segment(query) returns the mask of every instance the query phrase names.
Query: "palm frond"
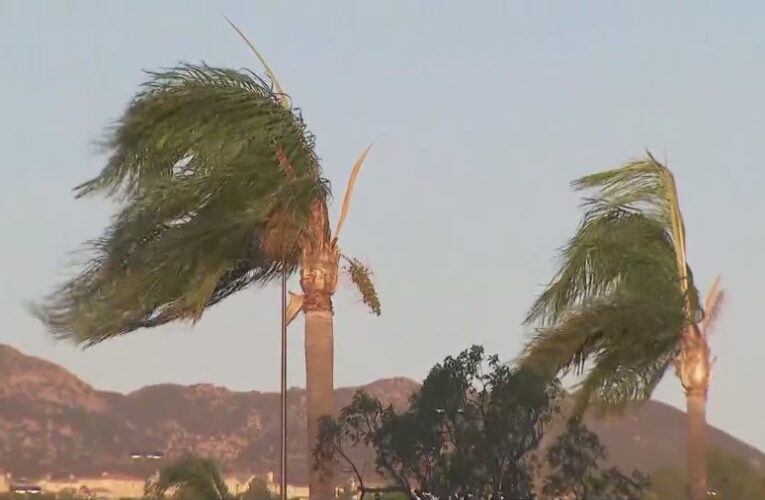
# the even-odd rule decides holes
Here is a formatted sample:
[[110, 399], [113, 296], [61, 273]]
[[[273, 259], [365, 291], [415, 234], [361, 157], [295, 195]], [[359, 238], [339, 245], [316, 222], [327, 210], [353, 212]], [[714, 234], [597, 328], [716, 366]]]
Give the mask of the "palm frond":
[[527, 324], [538, 321], [545, 325], [555, 324], [569, 311], [595, 298], [610, 294], [624, 281], [632, 282], [633, 294], [639, 289], [648, 294], [653, 294], [650, 283], [640, 283], [646, 280], [676, 280], [675, 261], [671, 243], [661, 223], [640, 213], [628, 212], [621, 208], [616, 208], [597, 217], [586, 217], [576, 234], [561, 251], [561, 267], [552, 281], [533, 305], [525, 320]]
[[[86, 263], [81, 272], [33, 310], [55, 335], [88, 345], [138, 329], [177, 320], [198, 320], [206, 308], [250, 285], [263, 284], [277, 277], [283, 268], [290, 273], [297, 267], [301, 242], [313, 236], [309, 220], [313, 206], [326, 206], [330, 184], [322, 177], [312, 138], [298, 114], [281, 106], [277, 95], [254, 74], [210, 67], [186, 65], [153, 75], [112, 131], [104, 146], [112, 153], [101, 175], [77, 188], [78, 195], [101, 193], [124, 200], [123, 206], [103, 235], [85, 246]], [[292, 168], [292, 175], [286, 175], [279, 162], [286, 160]]]
[[618, 168], [604, 171], [582, 177], [572, 182], [572, 188], [577, 191], [586, 190], [594, 190], [595, 194], [585, 199], [584, 207], [588, 210], [588, 217], [596, 217], [617, 208], [628, 212], [639, 212], [647, 216], [655, 218], [664, 223], [668, 223], [665, 190], [662, 177], [663, 166], [650, 157], [645, 159], [633, 160]]
[[604, 351], [586, 377], [579, 385], [575, 394], [576, 402], [574, 409], [575, 414], [582, 414], [586, 408], [593, 408], [599, 415], [623, 412], [632, 403], [638, 403], [649, 399], [674, 359], [676, 352], [673, 343], [663, 345], [658, 343], [653, 349], [643, 351], [639, 353], [621, 352], [617, 350]]
[[352, 195], [356, 180], [358, 176], [361, 167], [368, 153], [372, 146], [370, 145], [363, 151], [356, 161], [351, 171], [341, 207], [340, 213], [333, 236], [335, 242], [338, 238], [348, 212], [350, 200]]
[[653, 287], [654, 295], [648, 295], [643, 290], [631, 291], [626, 285], [609, 296], [596, 298], [568, 312], [565, 317], [554, 325], [540, 328], [527, 344], [521, 357], [521, 362], [537, 369], [547, 367], [555, 374], [567, 375], [572, 372], [578, 374], [584, 373], [587, 361], [592, 361], [604, 351], [610, 349], [622, 350], [624, 346], [640, 346], [642, 342], [654, 343], [662, 339], [669, 339], [670, 344], [678, 342], [685, 320], [682, 310], [682, 298], [669, 281], [662, 285], [657, 282], [657, 286]]
[[665, 370], [677, 349], [685, 322], [682, 298], [677, 289], [669, 284], [664, 290], [656, 289], [656, 296], [648, 298], [642, 291], [633, 295], [627, 290], [621, 290], [608, 297], [594, 299], [567, 314], [565, 318], [555, 325], [540, 329], [528, 343], [519, 361], [522, 365], [551, 377], [572, 374], [583, 377], [579, 386], [579, 400], [582, 408], [588, 403], [602, 402], [618, 408], [625, 402], [647, 398]]
[[124, 115], [112, 130], [103, 145], [111, 154], [107, 165], [99, 176], [77, 187], [76, 192], [80, 196], [98, 192], [132, 194], [159, 179], [173, 179], [186, 181], [171, 183], [172, 187], [183, 187], [188, 195], [199, 195], [200, 180], [207, 186], [235, 180], [247, 182], [277, 175], [276, 146], [284, 151], [299, 176], [308, 175], [315, 177], [320, 174], [318, 160], [314, 151], [314, 138], [307, 130], [300, 115], [280, 105], [280, 95], [258, 76], [246, 70], [238, 71], [201, 65], [186, 64], [161, 72], [153, 72]]
[[648, 151], [645, 158], [632, 161], [619, 168], [586, 176], [573, 182], [572, 187], [576, 190], [595, 190], [595, 194], [586, 199], [585, 206], [588, 210], [586, 218], [599, 218], [615, 209], [638, 213], [654, 219], [663, 225], [674, 248], [675, 264], [681, 290], [687, 297], [687, 308], [689, 317], [700, 317], [698, 294], [687, 273], [689, 268], [686, 260], [685, 229], [675, 178], [671, 171]]
[[262, 64], [269, 78], [277, 91], [280, 95], [280, 101], [284, 107], [289, 108], [289, 99], [280, 84], [274, 73], [264, 58], [254, 45], [246, 36], [229, 18], [224, 16], [226, 20], [239, 35], [248, 46]]

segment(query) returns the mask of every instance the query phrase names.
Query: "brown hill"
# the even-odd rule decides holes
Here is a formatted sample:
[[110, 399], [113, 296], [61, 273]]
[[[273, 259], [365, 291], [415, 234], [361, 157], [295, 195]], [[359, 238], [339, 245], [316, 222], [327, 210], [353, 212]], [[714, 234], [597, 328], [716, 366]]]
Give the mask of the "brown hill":
[[[0, 471], [27, 478], [79, 476], [98, 477], [104, 472], [144, 478], [156, 468], [156, 463], [132, 460], [129, 456], [132, 451], [149, 452], [161, 449], [168, 458], [189, 451], [218, 458], [229, 473], [263, 473], [278, 468], [278, 393], [236, 392], [206, 384], [190, 386], [166, 384], [145, 387], [127, 395], [96, 390], [57, 365], [26, 355], [0, 343]], [[609, 449], [612, 461], [619, 466], [649, 471], [663, 464], [683, 466], [685, 423], [683, 412], [653, 400], [625, 418], [589, 422]], [[292, 388], [288, 394], [290, 482], [304, 484], [307, 474], [307, 454], [305, 434], [305, 391]], [[363, 387], [385, 402], [402, 407], [419, 384], [409, 379], [396, 378], [377, 381]], [[709, 444], [746, 458], [765, 472], [765, 454], [710, 426]], [[347, 404], [357, 388], [341, 388], [336, 391], [337, 407]]]

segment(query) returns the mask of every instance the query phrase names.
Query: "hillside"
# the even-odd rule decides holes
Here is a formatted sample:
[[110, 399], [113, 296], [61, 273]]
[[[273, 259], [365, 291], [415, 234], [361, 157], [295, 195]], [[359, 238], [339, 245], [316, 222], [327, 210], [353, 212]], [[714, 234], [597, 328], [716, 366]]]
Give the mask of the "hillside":
[[[24, 354], [0, 343], [0, 471], [27, 478], [80, 476], [95, 477], [104, 473], [143, 477], [155, 470], [157, 463], [130, 460], [129, 454], [134, 451], [149, 452], [161, 449], [169, 457], [189, 451], [218, 458], [230, 474], [264, 473], [278, 468], [278, 393], [236, 392], [206, 384], [189, 386], [167, 384], [148, 386], [127, 395], [96, 390], [59, 366]], [[636, 467], [647, 472], [663, 464], [683, 467], [685, 422], [683, 413], [662, 403], [651, 401], [626, 418], [588, 422], [608, 448], [613, 462], [622, 467]], [[288, 394], [290, 482], [304, 483], [307, 476], [307, 454], [305, 432], [305, 391], [293, 388]], [[363, 387], [384, 401], [401, 407], [418, 384], [410, 379], [395, 378], [376, 381]], [[747, 458], [756, 467], [765, 471], [765, 454], [711, 426], [708, 437], [710, 445]], [[336, 391], [337, 407], [347, 404], [357, 388], [341, 388]]]

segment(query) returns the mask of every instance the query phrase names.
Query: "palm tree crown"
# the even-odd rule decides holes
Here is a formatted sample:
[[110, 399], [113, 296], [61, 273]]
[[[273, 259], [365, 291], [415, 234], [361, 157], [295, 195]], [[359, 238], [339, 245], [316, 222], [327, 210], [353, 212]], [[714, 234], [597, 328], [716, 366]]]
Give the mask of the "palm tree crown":
[[[103, 144], [110, 158], [100, 175], [76, 188], [76, 195], [104, 194], [121, 202], [121, 209], [103, 235], [86, 246], [86, 262], [80, 274], [64, 284], [34, 311], [55, 335], [88, 345], [141, 328], [157, 326], [175, 320], [198, 320], [205, 309], [249, 285], [266, 283], [279, 276], [282, 269], [293, 273], [307, 247], [331, 240], [327, 211], [331, 185], [322, 175], [313, 140], [298, 111], [285, 106], [284, 96], [252, 72], [186, 64], [151, 75]], [[364, 267], [354, 259], [348, 258], [353, 281], [366, 286], [365, 303], [377, 299]]]
[[561, 267], [549, 286], [535, 302], [526, 319], [527, 324], [537, 322], [540, 327], [525, 349], [522, 361], [555, 373], [584, 375], [580, 388], [580, 407], [589, 402], [619, 407], [627, 401], [647, 398], [676, 357], [685, 328], [696, 323], [702, 314], [692, 273], [685, 260], [685, 236], [673, 178], [670, 171], [649, 154], [647, 158], [631, 162], [620, 168], [584, 177], [573, 182], [574, 189], [595, 191], [584, 201], [585, 215], [576, 233], [561, 252]]

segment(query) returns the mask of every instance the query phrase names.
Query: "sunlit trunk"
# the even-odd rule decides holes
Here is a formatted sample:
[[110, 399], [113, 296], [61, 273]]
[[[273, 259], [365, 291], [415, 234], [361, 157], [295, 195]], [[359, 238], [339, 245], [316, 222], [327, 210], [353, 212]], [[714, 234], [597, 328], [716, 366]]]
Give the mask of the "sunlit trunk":
[[[319, 426], [319, 419], [324, 416], [331, 416], [333, 411], [333, 323], [331, 311], [305, 311], [305, 342], [308, 433], [309, 449], [312, 454], [318, 440]], [[315, 500], [328, 500], [334, 498], [334, 490], [332, 478], [315, 469], [312, 457], [309, 478], [310, 499]]]
[[676, 369], [686, 394], [688, 432], [687, 437], [687, 462], [690, 499], [695, 500], [705, 500], [707, 496], [706, 471], [706, 404], [710, 373], [709, 348], [705, 338], [694, 325], [685, 330], [677, 362]]
[[690, 493], [693, 500], [707, 499], [706, 470], [706, 395], [699, 392], [686, 392], [688, 427], [687, 453]]
[[311, 500], [330, 500], [334, 498], [334, 479], [331, 474], [318, 470], [313, 453], [318, 442], [319, 424], [321, 417], [334, 415], [333, 380], [333, 325], [332, 296], [336, 288], [339, 257], [336, 249], [325, 247], [321, 250], [304, 256], [301, 274], [301, 286], [305, 295], [303, 307], [305, 318], [305, 339], [307, 407], [309, 462], [309, 492]]

